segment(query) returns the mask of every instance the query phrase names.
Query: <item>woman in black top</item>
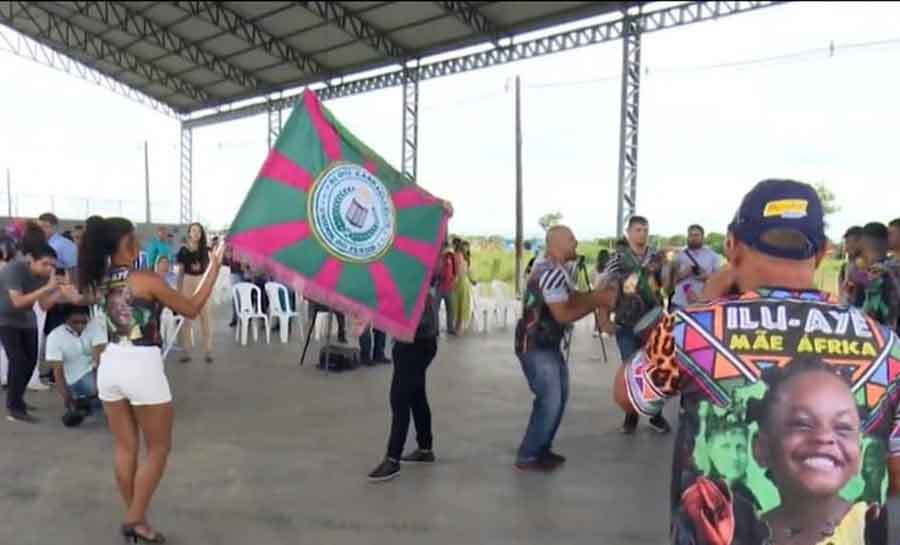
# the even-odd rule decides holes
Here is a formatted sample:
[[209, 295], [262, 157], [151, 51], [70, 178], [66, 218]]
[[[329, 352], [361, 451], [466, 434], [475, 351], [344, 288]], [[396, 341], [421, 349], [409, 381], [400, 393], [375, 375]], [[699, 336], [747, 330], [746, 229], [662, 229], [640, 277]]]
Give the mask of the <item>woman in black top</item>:
[[[210, 253], [204, 228], [198, 223], [194, 223], [189, 226], [186, 245], [179, 250], [176, 261], [180, 268], [179, 273], [179, 284], [182, 294], [189, 297], [196, 291], [200, 284], [202, 277], [210, 262]], [[208, 364], [214, 362], [211, 355], [212, 343], [210, 324], [210, 307], [208, 303], [198, 316], [204, 343], [205, 360]], [[180, 362], [185, 363], [191, 361], [191, 351], [193, 347], [190, 343], [191, 320], [185, 320], [181, 330], [180, 344], [185, 353]]]

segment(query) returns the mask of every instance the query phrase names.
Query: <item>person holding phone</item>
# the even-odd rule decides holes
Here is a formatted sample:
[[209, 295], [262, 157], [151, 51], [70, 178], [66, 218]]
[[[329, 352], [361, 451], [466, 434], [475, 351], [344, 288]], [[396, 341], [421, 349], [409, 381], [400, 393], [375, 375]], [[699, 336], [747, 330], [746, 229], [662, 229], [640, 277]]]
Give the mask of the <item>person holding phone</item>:
[[60, 285], [58, 278], [53, 274], [56, 267], [56, 252], [44, 240], [42, 236], [24, 238], [22, 247], [23, 256], [15, 259], [0, 272], [0, 338], [9, 360], [7, 403], [7, 419], [13, 422], [32, 423], [38, 422], [30, 413], [23, 397], [38, 360], [38, 340], [37, 319], [34, 309], [36, 303], [46, 310], [67, 299], [75, 299], [77, 295], [70, 285]]

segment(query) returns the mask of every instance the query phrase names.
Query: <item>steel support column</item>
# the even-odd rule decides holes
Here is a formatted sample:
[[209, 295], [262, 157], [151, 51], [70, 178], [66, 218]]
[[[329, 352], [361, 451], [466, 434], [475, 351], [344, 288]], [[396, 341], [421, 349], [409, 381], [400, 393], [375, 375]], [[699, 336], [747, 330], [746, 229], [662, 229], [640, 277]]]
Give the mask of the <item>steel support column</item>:
[[268, 148], [270, 149], [274, 147], [283, 125], [282, 116], [282, 109], [278, 106], [274, 104], [270, 104], [268, 111]]
[[402, 173], [410, 179], [415, 181], [417, 174], [417, 165], [419, 93], [418, 62], [407, 67], [404, 74], [403, 89], [403, 105], [402, 120], [403, 132], [401, 156], [402, 166]]
[[625, 16], [623, 34], [623, 60], [622, 69], [618, 188], [617, 236], [622, 237], [625, 224], [636, 212], [636, 194], [637, 184], [639, 116], [641, 63], [641, 15]]
[[192, 129], [181, 124], [180, 154], [180, 223], [184, 225], [190, 223], [193, 217], [192, 202]]

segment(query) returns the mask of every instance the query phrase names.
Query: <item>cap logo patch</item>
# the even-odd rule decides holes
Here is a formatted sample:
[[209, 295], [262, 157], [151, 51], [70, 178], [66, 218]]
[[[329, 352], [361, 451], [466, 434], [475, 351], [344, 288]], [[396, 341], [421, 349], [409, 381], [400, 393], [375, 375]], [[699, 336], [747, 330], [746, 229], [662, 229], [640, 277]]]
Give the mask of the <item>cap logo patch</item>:
[[784, 199], [782, 200], [771, 201], [766, 204], [763, 214], [765, 218], [778, 216], [784, 218], [800, 218], [807, 217], [808, 201], [804, 199]]

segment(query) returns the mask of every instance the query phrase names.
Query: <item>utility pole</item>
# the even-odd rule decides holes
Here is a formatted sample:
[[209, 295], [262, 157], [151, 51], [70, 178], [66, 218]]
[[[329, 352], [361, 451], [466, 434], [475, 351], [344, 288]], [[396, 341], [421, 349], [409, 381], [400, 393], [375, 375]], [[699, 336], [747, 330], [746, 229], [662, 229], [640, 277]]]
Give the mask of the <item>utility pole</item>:
[[522, 137], [521, 114], [521, 84], [520, 77], [516, 75], [515, 84], [515, 120], [516, 142], [516, 229], [515, 252], [515, 286], [517, 295], [521, 294], [523, 239], [523, 197], [522, 174]]
[[151, 222], [151, 212], [150, 193], [149, 162], [148, 143], [145, 139], [144, 146], [144, 155], [145, 177], [145, 181], [146, 217], [146, 222], [149, 226]]
[[11, 176], [10, 169], [7, 167], [6, 172], [7, 189], [8, 201], [8, 217], [11, 218], [13, 217], [12, 192], [11, 194]]

